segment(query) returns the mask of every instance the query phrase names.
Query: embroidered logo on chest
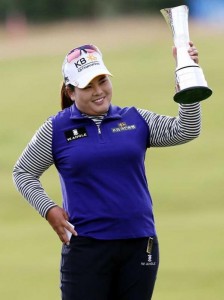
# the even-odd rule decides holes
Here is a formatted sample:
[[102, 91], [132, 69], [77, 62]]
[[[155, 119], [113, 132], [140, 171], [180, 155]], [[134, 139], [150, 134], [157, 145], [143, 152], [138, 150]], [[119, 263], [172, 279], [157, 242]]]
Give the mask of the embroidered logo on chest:
[[134, 125], [127, 125], [126, 122], [120, 122], [122, 123], [118, 123], [118, 127], [113, 128], [111, 129], [113, 133], [125, 131], [131, 130], [135, 130], [136, 129], [136, 125], [132, 124]]
[[76, 128], [72, 130], [66, 131], [64, 132], [67, 142], [68, 142], [79, 139], [80, 138], [84, 138], [88, 136], [87, 132], [85, 127], [80, 127], [82, 128]]

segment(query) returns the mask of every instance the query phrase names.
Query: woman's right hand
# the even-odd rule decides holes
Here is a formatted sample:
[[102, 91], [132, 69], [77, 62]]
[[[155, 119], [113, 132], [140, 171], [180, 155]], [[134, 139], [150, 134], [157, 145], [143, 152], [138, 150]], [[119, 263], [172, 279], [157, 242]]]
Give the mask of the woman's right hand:
[[52, 208], [47, 212], [46, 218], [49, 223], [56, 232], [62, 242], [68, 245], [69, 243], [69, 239], [68, 237], [65, 229], [66, 229], [72, 233], [73, 235], [77, 236], [77, 232], [74, 229], [74, 228], [69, 225], [67, 221], [68, 221], [68, 216], [64, 209], [63, 209], [58, 206], [56, 206]]

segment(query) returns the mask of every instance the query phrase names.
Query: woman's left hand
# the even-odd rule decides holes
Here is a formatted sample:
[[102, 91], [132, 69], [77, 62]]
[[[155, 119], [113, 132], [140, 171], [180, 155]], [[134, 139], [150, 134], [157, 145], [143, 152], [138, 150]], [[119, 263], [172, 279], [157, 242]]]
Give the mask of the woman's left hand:
[[[197, 64], [199, 63], [198, 52], [192, 41], [190, 41], [189, 44], [190, 48], [189, 46], [188, 52], [192, 60]], [[175, 46], [173, 48], [173, 56], [175, 59], [177, 63], [177, 50]]]
[[193, 42], [190, 41], [189, 43], [190, 47], [188, 51], [189, 54], [192, 60], [197, 64], [199, 63], [198, 54], [199, 54], [196, 48], [193, 43]]

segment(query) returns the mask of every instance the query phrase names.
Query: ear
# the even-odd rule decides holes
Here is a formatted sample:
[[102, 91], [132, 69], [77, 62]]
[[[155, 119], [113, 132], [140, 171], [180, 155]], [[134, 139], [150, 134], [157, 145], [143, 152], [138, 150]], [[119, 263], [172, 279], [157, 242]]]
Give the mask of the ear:
[[74, 90], [72, 89], [68, 86], [66, 86], [66, 93], [69, 98], [73, 101], [75, 101]]

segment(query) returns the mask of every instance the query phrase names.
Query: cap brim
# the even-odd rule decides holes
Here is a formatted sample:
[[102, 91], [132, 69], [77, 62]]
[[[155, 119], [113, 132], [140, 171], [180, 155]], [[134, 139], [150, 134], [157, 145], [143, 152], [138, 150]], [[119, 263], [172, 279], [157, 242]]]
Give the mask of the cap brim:
[[74, 83], [70, 83], [73, 85], [78, 87], [79, 88], [85, 88], [92, 80], [98, 76], [102, 75], [106, 75], [113, 76], [107, 69], [103, 68], [104, 69], [98, 69], [92, 72], [87, 72], [89, 73], [84, 75], [86, 76], [80, 77], [78, 83], [76, 80]]

